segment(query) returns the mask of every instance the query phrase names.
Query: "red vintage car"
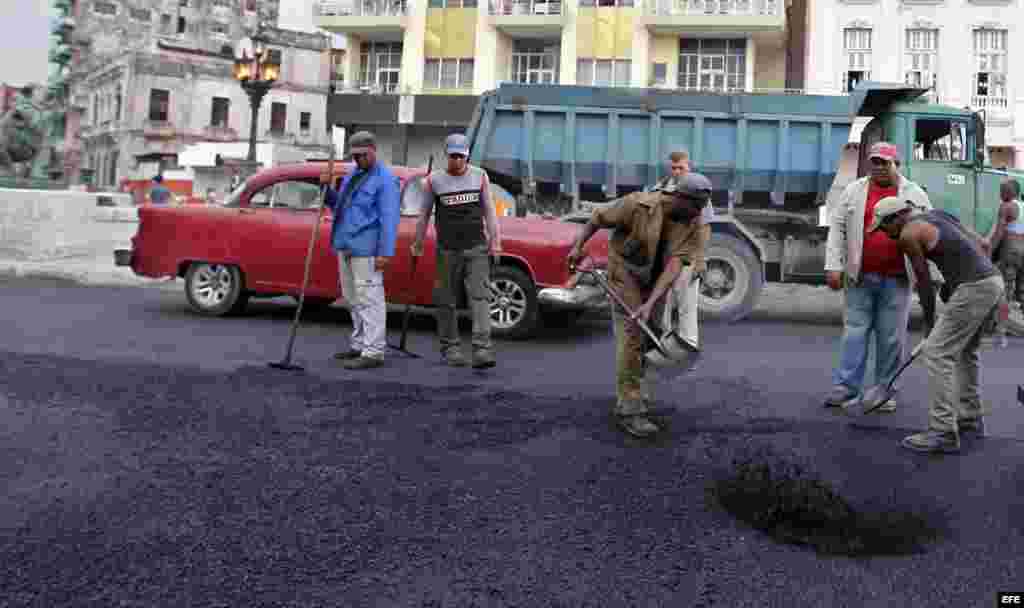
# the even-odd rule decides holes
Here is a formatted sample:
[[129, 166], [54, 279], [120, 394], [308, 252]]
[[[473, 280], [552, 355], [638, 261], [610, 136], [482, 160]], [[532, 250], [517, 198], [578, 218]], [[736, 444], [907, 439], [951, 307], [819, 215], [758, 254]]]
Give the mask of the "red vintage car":
[[[250, 298], [300, 294], [305, 258], [321, 201], [319, 178], [327, 162], [308, 162], [280, 166], [259, 172], [239, 187], [221, 206], [140, 207], [138, 228], [130, 250], [115, 251], [115, 262], [144, 277], [183, 277], [188, 304], [198, 313], [216, 316], [242, 312]], [[573, 321], [583, 310], [605, 306], [606, 300], [597, 286], [570, 275], [564, 260], [581, 227], [577, 224], [536, 218], [499, 217], [504, 253], [491, 278], [492, 327], [495, 337], [520, 338], [532, 335], [544, 320], [560, 324]], [[385, 272], [385, 288], [389, 306], [431, 306], [435, 269], [435, 230], [431, 224], [423, 253], [414, 270], [409, 250], [422, 200], [423, 168], [390, 167], [400, 180], [402, 209], [394, 259]], [[340, 298], [337, 257], [330, 246], [331, 211], [325, 208], [313, 258], [304, 307], [326, 307]], [[602, 268], [607, 259], [607, 235], [604, 230], [589, 241], [586, 249], [592, 263]], [[352, 163], [337, 162], [336, 172], [343, 176], [355, 168]]]

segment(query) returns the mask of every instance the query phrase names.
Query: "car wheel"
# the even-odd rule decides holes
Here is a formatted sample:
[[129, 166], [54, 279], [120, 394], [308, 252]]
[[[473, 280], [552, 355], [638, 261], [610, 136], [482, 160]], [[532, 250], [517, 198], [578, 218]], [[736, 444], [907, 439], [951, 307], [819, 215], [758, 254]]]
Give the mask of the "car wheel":
[[700, 311], [718, 319], [730, 322], [741, 320], [747, 316], [754, 310], [763, 285], [763, 274], [761, 266], [753, 250], [746, 243], [728, 234], [714, 233], [705, 256], [707, 269], [701, 286]]
[[236, 266], [201, 262], [195, 262], [190, 265], [185, 277], [185, 290], [188, 303], [194, 311], [207, 316], [223, 316], [242, 312], [247, 304], [249, 295], [244, 289], [242, 274]]
[[536, 288], [532, 280], [520, 269], [506, 265], [499, 265], [492, 273], [490, 284], [490, 303], [491, 327], [493, 335], [498, 338], [517, 339], [529, 337], [537, 329], [539, 315]]

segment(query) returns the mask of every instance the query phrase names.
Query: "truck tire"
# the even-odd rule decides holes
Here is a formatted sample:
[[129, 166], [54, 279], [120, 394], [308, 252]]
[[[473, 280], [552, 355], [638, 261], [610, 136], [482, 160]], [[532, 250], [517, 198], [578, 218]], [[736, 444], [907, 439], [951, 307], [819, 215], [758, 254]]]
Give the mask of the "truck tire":
[[763, 274], [762, 267], [753, 249], [743, 241], [731, 235], [720, 233], [713, 233], [706, 254], [707, 271], [701, 285], [700, 312], [713, 318], [729, 322], [741, 320], [750, 314], [756, 306], [763, 284]]
[[503, 264], [496, 267], [492, 274], [490, 284], [490, 308], [492, 336], [502, 339], [524, 339], [534, 334], [540, 322], [540, 318], [536, 287], [528, 275], [519, 268]]
[[193, 262], [189, 267], [185, 277], [185, 292], [188, 303], [195, 312], [207, 316], [222, 316], [240, 314], [245, 308], [250, 295], [245, 291], [242, 273], [238, 267], [231, 265], [213, 264], [206, 262]]

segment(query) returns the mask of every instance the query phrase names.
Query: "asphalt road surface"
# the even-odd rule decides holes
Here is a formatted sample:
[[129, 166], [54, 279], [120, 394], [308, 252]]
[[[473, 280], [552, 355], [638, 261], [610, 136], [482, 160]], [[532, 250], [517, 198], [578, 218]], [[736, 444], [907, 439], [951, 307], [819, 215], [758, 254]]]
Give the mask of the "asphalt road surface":
[[[704, 325], [706, 356], [697, 374], [656, 387], [657, 411], [668, 430], [654, 442], [628, 440], [608, 424], [614, 378], [609, 325], [596, 319], [526, 342], [498, 343], [499, 367], [483, 372], [439, 365], [429, 317], [415, 319], [408, 347], [425, 359], [391, 358], [385, 368], [350, 373], [331, 360], [351, 331], [345, 312], [336, 309], [308, 318], [301, 328], [295, 352], [308, 374], [270, 370], [265, 364], [282, 358], [294, 307], [285, 300], [254, 304], [249, 315], [233, 319], [205, 319], [188, 312], [182, 293], [140, 288], [91, 288], [23, 280], [0, 283], [0, 450], [0, 606], [991, 606], [997, 591], [1024, 589], [1020, 555], [1024, 540], [1023, 408], [1014, 400], [1023, 343], [982, 353], [984, 394], [992, 408], [987, 439], [966, 440], [960, 456], [933, 457], [907, 452], [898, 440], [926, 425], [927, 388], [923, 368], [907, 370], [898, 412], [857, 425], [821, 406], [840, 327], [824, 321], [763, 314], [736, 325]], [[737, 518], [723, 507], [723, 483], [743, 475], [748, 488], [775, 475], [777, 494], [792, 490], [800, 505], [782, 505], [824, 530], [865, 529], [850, 556], [783, 542]]]

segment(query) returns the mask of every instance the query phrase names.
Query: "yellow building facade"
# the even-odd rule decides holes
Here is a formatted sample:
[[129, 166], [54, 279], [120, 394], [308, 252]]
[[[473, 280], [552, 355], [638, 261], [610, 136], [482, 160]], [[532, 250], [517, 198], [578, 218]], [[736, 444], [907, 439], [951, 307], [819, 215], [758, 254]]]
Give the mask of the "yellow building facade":
[[451, 94], [479, 95], [504, 81], [609, 86], [680, 88], [694, 90], [780, 90], [785, 88], [787, 45], [785, 0], [574, 0], [570, 2], [533, 0], [323, 0], [315, 6], [316, 24], [325, 31], [346, 35], [348, 42], [344, 81], [353, 91], [398, 95]]

